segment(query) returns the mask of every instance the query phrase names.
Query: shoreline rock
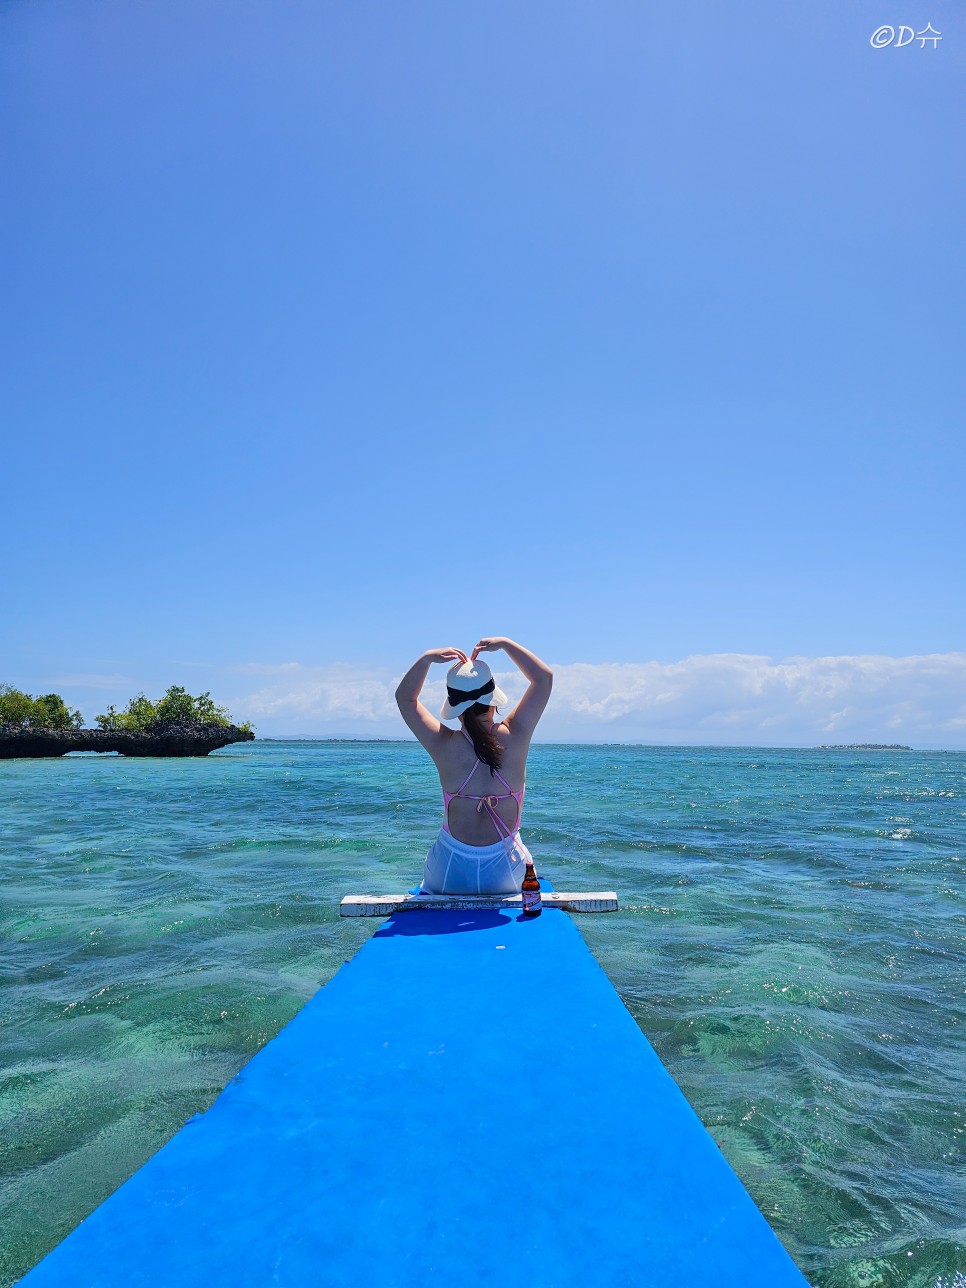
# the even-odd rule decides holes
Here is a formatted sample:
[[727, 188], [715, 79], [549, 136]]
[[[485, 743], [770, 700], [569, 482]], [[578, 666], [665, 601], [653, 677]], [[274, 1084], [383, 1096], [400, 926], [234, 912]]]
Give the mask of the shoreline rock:
[[212, 751], [229, 744], [254, 740], [254, 732], [231, 725], [174, 725], [167, 728], [146, 732], [126, 730], [81, 729], [77, 730], [33, 730], [0, 728], [0, 759], [17, 758], [54, 758], [76, 751], [111, 752], [137, 757], [169, 757], [206, 756]]

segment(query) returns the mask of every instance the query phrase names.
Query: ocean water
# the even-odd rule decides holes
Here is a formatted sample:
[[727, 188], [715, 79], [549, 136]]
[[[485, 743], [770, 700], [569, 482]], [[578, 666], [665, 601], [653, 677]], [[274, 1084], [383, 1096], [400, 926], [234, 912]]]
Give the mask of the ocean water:
[[[810, 1282], [823, 1288], [966, 1288], [966, 754], [573, 746], [536, 746], [532, 749], [523, 832], [544, 875], [560, 888], [617, 888], [623, 910], [578, 921], [584, 935], [640, 1025]], [[404, 889], [416, 880], [441, 809], [432, 766], [415, 743], [257, 742], [195, 760], [157, 761], [88, 756], [0, 764], [0, 1284], [9, 1286], [221, 1089], [251, 1054], [272, 1037], [379, 924], [338, 918], [338, 899], [348, 891]]]

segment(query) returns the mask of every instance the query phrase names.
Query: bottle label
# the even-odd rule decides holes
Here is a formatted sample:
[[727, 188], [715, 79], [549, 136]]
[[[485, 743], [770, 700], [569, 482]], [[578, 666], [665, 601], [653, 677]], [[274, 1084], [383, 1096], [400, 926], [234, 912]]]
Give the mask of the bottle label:
[[529, 890], [522, 890], [522, 906], [524, 912], [537, 911], [542, 911], [542, 905], [541, 892], [538, 890], [533, 891]]

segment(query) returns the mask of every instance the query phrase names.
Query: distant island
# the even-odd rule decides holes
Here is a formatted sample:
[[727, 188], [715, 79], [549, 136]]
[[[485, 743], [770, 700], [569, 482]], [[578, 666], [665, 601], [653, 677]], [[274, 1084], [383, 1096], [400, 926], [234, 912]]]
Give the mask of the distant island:
[[139, 757], [203, 756], [230, 743], [253, 740], [255, 735], [249, 723], [234, 724], [226, 710], [213, 702], [209, 693], [194, 697], [178, 686], [172, 686], [155, 702], [138, 693], [121, 712], [111, 705], [105, 714], [96, 716], [97, 728], [84, 728], [81, 712], [68, 706], [58, 693], [34, 697], [6, 685], [0, 685], [0, 758], [58, 757], [76, 751], [112, 752]]
[[909, 746], [894, 744], [823, 744], [816, 748], [822, 750], [834, 750], [839, 751], [850, 750], [888, 750], [909, 751], [914, 750]]

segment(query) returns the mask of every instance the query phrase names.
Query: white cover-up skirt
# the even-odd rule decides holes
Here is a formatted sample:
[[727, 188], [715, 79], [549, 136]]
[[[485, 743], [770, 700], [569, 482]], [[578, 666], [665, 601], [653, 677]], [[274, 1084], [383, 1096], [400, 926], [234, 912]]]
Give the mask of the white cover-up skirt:
[[470, 845], [458, 840], [442, 828], [426, 856], [420, 893], [445, 894], [514, 894], [520, 891], [530, 853], [517, 831], [508, 838], [487, 846]]

